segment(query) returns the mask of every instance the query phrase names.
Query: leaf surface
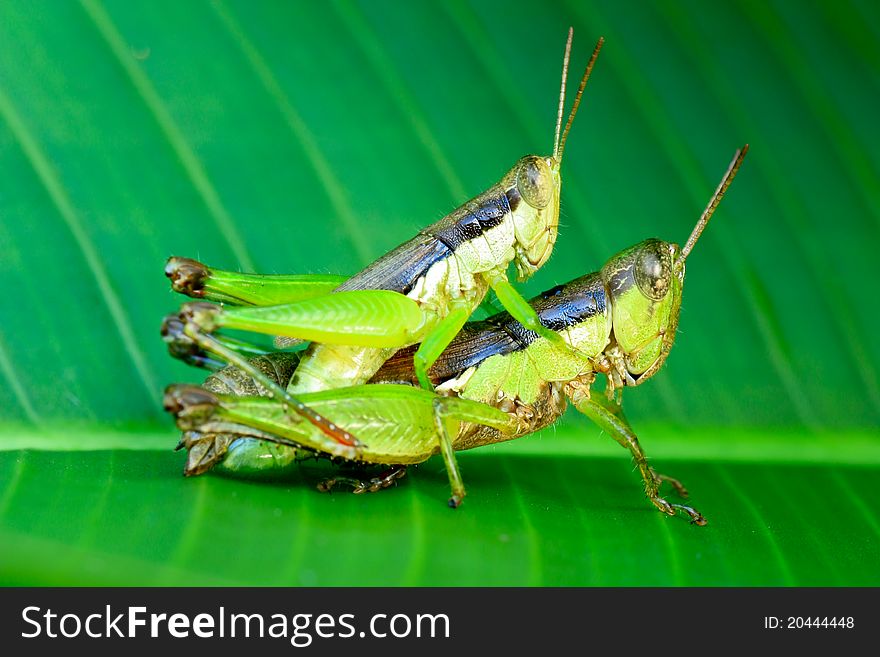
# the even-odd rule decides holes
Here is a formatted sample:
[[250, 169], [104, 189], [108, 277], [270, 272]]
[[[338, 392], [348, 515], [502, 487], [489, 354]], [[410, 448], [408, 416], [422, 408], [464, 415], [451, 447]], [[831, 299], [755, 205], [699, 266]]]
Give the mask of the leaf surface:
[[[876, 256], [880, 240], [880, 139], [875, 113], [880, 101], [880, 15], [871, 3], [738, 2], [524, 3], [496, 0], [431, 4], [390, 2], [277, 3], [86, 0], [64, 3], [0, 3], [0, 523], [0, 582], [25, 584], [876, 585], [880, 538], [876, 484], [880, 468], [880, 341], [876, 340]], [[368, 497], [314, 492], [318, 471], [271, 483], [179, 477], [183, 457], [170, 451], [178, 438], [160, 403], [163, 386], [202, 377], [168, 357], [157, 332], [162, 317], [179, 305], [161, 271], [168, 255], [196, 257], [218, 268], [276, 273], [351, 274], [497, 180], [523, 153], [547, 151], [552, 143], [561, 54], [568, 25], [576, 28], [571, 76], [579, 74], [600, 34], [607, 37], [566, 150], [560, 237], [552, 259], [525, 287], [530, 295], [599, 268], [610, 255], [649, 236], [684, 242], [737, 146], [750, 142], [748, 159], [690, 260], [677, 346], [657, 379], [627, 394], [627, 412], [656, 468], [684, 480], [711, 525], [699, 529], [660, 515], [644, 500], [625, 453], [571, 414], [557, 428], [516, 444], [461, 455], [469, 496], [457, 513], [445, 509], [446, 479], [439, 459], [412, 471], [396, 489]]]

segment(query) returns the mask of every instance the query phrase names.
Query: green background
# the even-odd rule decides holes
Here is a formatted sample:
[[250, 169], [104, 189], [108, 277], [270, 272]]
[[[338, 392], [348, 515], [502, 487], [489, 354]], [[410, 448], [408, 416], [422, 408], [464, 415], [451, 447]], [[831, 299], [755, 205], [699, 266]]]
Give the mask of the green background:
[[[874, 2], [447, 2], [83, 2], [0, 2], [0, 582], [29, 584], [880, 585], [880, 413], [877, 258], [880, 241], [880, 11]], [[691, 258], [677, 345], [661, 374], [625, 396], [627, 410], [655, 467], [684, 481], [710, 524], [703, 529], [659, 514], [647, 503], [626, 453], [573, 412], [541, 435], [459, 456], [470, 495], [457, 513], [446, 508], [447, 483], [440, 459], [414, 469], [398, 488], [375, 495], [319, 494], [307, 469], [283, 482], [253, 483], [208, 476], [184, 480], [176, 432], [160, 404], [163, 386], [203, 376], [168, 358], [158, 334], [160, 319], [179, 304], [161, 271], [170, 254], [196, 257], [221, 268], [277, 273], [352, 273], [498, 179], [520, 155], [551, 149], [561, 55], [568, 26], [576, 28], [572, 68], [577, 76], [600, 34], [607, 37], [566, 152], [560, 238], [552, 260], [526, 287], [531, 294], [598, 268], [613, 253], [650, 235], [683, 243], [738, 145], [752, 144], [741, 173]]]

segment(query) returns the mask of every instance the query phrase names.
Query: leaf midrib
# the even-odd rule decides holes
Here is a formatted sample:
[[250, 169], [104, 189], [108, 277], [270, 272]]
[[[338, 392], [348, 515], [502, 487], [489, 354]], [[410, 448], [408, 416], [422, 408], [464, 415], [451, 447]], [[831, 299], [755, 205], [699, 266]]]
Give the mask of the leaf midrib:
[[[873, 466], [880, 465], [880, 446], [875, 433], [867, 429], [854, 429], [807, 433], [796, 429], [738, 428], [724, 427], [691, 427], [684, 429], [648, 424], [641, 427], [642, 444], [650, 457], [699, 462], [745, 462], [807, 464], [832, 464]], [[66, 452], [119, 450], [126, 451], [165, 451], [173, 449], [178, 437], [173, 430], [154, 427], [119, 429], [59, 426], [38, 430], [25, 426], [1, 427], [0, 452], [26, 450]], [[515, 441], [468, 452], [468, 455], [494, 457], [495, 453], [610, 458], [622, 458], [626, 455], [615, 443], [591, 428], [563, 426]]]

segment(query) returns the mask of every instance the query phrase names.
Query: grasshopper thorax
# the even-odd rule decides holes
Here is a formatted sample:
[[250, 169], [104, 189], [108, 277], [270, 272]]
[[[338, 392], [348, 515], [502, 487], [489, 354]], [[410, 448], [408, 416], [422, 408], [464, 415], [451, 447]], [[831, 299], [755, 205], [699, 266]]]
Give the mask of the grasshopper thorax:
[[615, 255], [602, 267], [601, 276], [606, 290], [612, 318], [612, 344], [617, 353], [616, 368], [624, 383], [631, 386], [640, 384], [659, 370], [672, 347], [678, 322], [685, 269], [680, 246], [657, 239], [648, 239]]
[[502, 180], [502, 186], [510, 206], [515, 238], [515, 263], [520, 281], [527, 279], [546, 262], [552, 252], [558, 233], [559, 203], [561, 181], [558, 162], [555, 158], [530, 155], [520, 159]]

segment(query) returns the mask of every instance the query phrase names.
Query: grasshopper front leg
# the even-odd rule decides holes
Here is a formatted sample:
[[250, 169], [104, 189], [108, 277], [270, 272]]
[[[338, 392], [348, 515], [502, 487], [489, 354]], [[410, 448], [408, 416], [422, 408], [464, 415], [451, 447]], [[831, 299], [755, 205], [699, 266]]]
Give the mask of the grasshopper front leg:
[[[505, 273], [496, 269], [479, 274], [495, 292], [499, 302], [510, 315], [527, 329], [546, 339], [553, 345], [569, 355], [583, 356], [563, 339], [560, 334], [544, 326], [535, 310], [507, 279]], [[471, 311], [463, 306], [450, 311], [448, 315], [425, 336], [414, 356], [414, 370], [421, 387], [427, 390], [433, 390], [428, 373], [430, 369], [466, 323]]]
[[681, 494], [687, 495], [687, 491], [678, 480], [658, 474], [649, 465], [635, 433], [623, 414], [621, 407], [600, 395], [595, 399], [585, 395], [577, 395], [573, 402], [578, 410], [595, 422], [599, 427], [608, 433], [622, 446], [630, 451], [642, 477], [647, 497], [662, 512], [673, 516], [680, 512], [688, 517], [693, 524], [703, 526], [707, 524], [706, 519], [695, 509], [689, 506], [670, 502], [659, 496], [659, 489], [662, 482], [667, 481]]
[[505, 272], [495, 270], [481, 274], [496, 294], [499, 302], [509, 314], [527, 329], [546, 339], [553, 345], [569, 355], [586, 358], [586, 355], [582, 354], [564, 340], [560, 334], [544, 326], [537, 312], [507, 279]]
[[422, 388], [433, 392], [434, 388], [430, 380], [428, 373], [430, 369], [467, 321], [471, 312], [466, 308], [458, 308], [450, 312], [424, 339], [416, 351], [413, 362], [415, 374]]

